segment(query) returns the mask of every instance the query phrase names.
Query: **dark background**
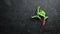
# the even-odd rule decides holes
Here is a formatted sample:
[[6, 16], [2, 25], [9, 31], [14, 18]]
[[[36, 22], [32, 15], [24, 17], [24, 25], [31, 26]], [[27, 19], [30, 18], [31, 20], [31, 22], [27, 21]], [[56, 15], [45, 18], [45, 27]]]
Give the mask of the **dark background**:
[[[0, 34], [60, 34], [60, 0], [0, 0]], [[46, 25], [43, 31], [42, 30], [40, 24], [41, 24], [40, 20], [32, 19], [31, 18], [32, 15], [35, 15], [36, 8], [35, 10], [36, 6], [40, 5], [42, 9], [46, 11], [46, 12], [49, 17], [49, 18], [46, 23]]]

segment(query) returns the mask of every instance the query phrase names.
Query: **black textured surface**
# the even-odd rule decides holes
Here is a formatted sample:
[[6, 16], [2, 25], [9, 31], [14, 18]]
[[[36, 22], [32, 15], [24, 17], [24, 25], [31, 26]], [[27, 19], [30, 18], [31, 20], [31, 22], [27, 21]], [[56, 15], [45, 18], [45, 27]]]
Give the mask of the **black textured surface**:
[[[60, 34], [60, 0], [0, 0], [0, 31], [1, 33], [0, 34]], [[41, 29], [40, 24], [41, 22], [40, 21], [35, 19], [31, 19], [31, 16], [35, 14], [35, 10], [36, 6], [39, 6], [37, 5], [41, 5], [42, 9], [46, 11], [46, 12], [49, 17], [49, 18], [46, 23], [46, 25], [43, 32]]]

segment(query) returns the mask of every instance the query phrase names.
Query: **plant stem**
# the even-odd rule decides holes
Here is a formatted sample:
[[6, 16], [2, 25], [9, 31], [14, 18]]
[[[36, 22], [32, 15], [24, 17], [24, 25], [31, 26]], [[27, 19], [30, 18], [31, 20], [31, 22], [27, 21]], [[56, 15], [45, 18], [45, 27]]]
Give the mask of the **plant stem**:
[[43, 29], [45, 26], [45, 19], [43, 18], [41, 19], [42, 25], [41, 23]]

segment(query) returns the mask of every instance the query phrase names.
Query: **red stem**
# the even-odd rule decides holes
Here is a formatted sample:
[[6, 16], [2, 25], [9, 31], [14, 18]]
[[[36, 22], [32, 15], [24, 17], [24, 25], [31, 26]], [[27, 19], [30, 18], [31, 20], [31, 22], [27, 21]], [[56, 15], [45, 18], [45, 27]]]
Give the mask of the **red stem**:
[[46, 27], [45, 26], [45, 19], [43, 17], [41, 20], [42, 24], [42, 28]]

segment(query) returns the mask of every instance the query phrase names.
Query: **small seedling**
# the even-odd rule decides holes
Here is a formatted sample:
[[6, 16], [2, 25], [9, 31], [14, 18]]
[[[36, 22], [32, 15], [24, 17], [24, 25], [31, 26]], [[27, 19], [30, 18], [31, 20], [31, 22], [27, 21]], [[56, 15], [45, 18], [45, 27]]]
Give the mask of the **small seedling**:
[[32, 16], [32, 18], [37, 18], [41, 20], [42, 26], [43, 28], [45, 25], [45, 23], [48, 18], [48, 17], [45, 12], [46, 11], [42, 10], [40, 6], [37, 6], [36, 11], [36, 15]]

